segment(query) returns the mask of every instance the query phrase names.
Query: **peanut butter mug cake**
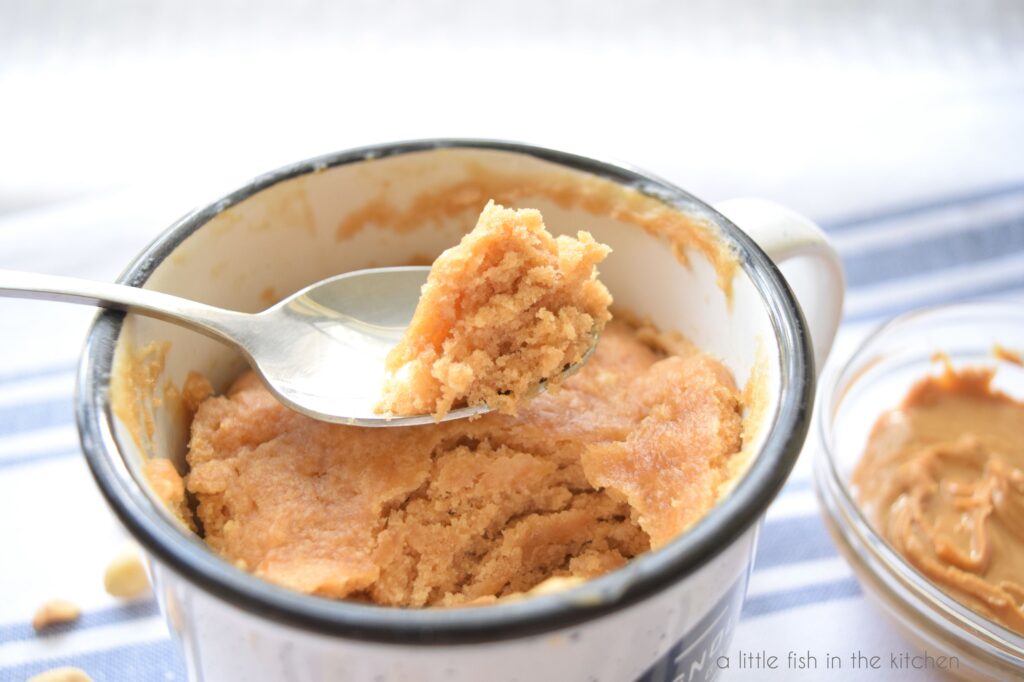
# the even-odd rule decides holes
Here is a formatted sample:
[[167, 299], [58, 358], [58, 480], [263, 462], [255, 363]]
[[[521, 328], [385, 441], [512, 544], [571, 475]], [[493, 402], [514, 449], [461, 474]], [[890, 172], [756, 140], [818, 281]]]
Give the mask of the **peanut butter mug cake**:
[[[250, 371], [239, 377], [224, 395], [213, 396], [205, 379], [192, 375], [184, 392], [194, 398], [186, 487], [197, 499], [196, 518], [206, 542], [228, 561], [267, 580], [306, 593], [391, 606], [419, 607], [487, 604], [566, 586], [614, 570], [639, 554], [665, 545], [708, 512], [731, 473], [743, 439], [742, 399], [730, 371], [677, 334], [662, 333], [641, 322], [609, 319], [610, 295], [596, 277], [595, 267], [610, 251], [586, 233], [553, 239], [537, 211], [505, 209], [490, 203], [472, 233], [436, 260], [408, 333], [388, 360], [395, 373], [380, 408], [394, 413], [431, 412], [440, 417], [456, 404], [484, 402], [498, 410], [473, 419], [410, 427], [366, 428], [319, 422], [282, 406]], [[593, 356], [578, 372], [544, 393], [533, 396], [535, 384], [580, 360], [595, 332], [603, 330]]]

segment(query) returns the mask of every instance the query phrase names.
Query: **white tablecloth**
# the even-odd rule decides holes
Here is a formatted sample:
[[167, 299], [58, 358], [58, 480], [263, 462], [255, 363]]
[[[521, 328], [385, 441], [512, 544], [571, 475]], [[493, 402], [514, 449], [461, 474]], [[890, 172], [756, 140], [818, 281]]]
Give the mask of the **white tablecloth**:
[[[444, 134], [514, 138], [612, 156], [647, 168], [713, 201], [741, 194], [779, 199], [819, 221], [835, 240], [850, 277], [846, 316], [832, 358], [840, 361], [871, 325], [902, 310], [936, 302], [984, 298], [1024, 302], [1024, 7], [1011, 3], [918, 3], [859, 3], [749, 2], [650, 3], [516, 3], [489, 10], [459, 2], [401, 3], [386, 17], [365, 4], [297, 3], [286, 13], [264, 3], [17, 3], [0, 6], [0, 267], [110, 279], [164, 226], [191, 207], [272, 166], [332, 149], [389, 139]], [[73, 368], [92, 310], [0, 298], [0, 680], [16, 680], [56, 664], [77, 664], [98, 680], [182, 680], [183, 664], [151, 599], [124, 606], [103, 593], [103, 565], [126, 538], [87, 474], [72, 422]], [[809, 478], [810, 446], [766, 519], [746, 607], [730, 652], [872, 654], [914, 650], [866, 598], [822, 528]], [[44, 636], [35, 636], [28, 622], [39, 603], [59, 595], [74, 600], [86, 610], [78, 624]], [[730, 670], [722, 679], [821, 679], [822, 672]], [[866, 679], [848, 669], [828, 671], [829, 679]], [[907, 673], [882, 669], [869, 679], [907, 679]], [[494, 92], [502, 93], [504, 106], [490, 104]]]

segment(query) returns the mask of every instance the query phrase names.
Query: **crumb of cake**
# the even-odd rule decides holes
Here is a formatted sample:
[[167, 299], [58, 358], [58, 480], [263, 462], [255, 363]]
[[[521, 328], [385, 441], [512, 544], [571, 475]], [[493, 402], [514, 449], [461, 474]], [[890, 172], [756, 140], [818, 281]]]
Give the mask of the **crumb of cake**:
[[194, 415], [199, 406], [203, 401], [214, 393], [212, 386], [208, 380], [203, 376], [196, 372], [189, 372], [181, 392], [183, 406], [190, 415]]
[[398, 415], [432, 414], [439, 420], [456, 405], [484, 405], [513, 415], [543, 382], [558, 383], [563, 369], [579, 362], [609, 319], [611, 298], [606, 288], [597, 280], [595, 267], [611, 250], [595, 241], [589, 233], [579, 232], [576, 239], [566, 236], [553, 237], [545, 228], [540, 211], [507, 209], [489, 201], [473, 230], [456, 246], [444, 252], [434, 262], [408, 330], [385, 363], [390, 374], [377, 412]]
[[479, 418], [412, 427], [364, 428], [319, 422], [282, 406], [251, 371], [241, 376], [226, 394], [203, 401], [192, 424], [187, 487], [196, 497], [206, 542], [228, 561], [274, 583], [307, 593], [403, 607], [480, 606], [567, 587], [618, 568], [637, 555], [660, 547], [694, 523], [715, 503], [717, 484], [740, 445], [740, 396], [728, 372], [716, 361], [694, 351], [682, 359], [664, 350], [681, 344], [653, 343], [653, 332], [610, 321], [591, 359], [557, 391], [537, 395], [514, 415], [491, 412]]
[[43, 604], [36, 612], [32, 620], [32, 628], [38, 632], [55, 625], [73, 622], [81, 616], [81, 609], [75, 603], [61, 599], [54, 599]]
[[565, 577], [557, 576], [553, 576], [538, 584], [527, 593], [530, 596], [537, 596], [553, 594], [567, 590], [580, 585], [586, 580], [580, 576], [571, 576]]
[[104, 578], [104, 589], [112, 596], [124, 599], [131, 599], [146, 593], [149, 588], [149, 581], [138, 550], [134, 545], [129, 545], [116, 554], [105, 569]]

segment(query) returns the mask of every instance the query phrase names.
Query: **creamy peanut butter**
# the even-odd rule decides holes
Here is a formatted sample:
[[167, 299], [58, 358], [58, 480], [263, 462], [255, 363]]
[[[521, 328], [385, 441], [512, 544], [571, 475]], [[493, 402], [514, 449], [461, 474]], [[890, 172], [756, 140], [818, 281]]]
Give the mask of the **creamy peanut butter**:
[[970, 608], [1016, 632], [1024, 633], [1024, 404], [992, 388], [994, 369], [978, 368], [955, 370], [947, 360], [941, 375], [926, 377], [914, 385], [899, 407], [882, 415], [874, 426], [865, 453], [853, 475], [856, 496], [877, 531], [904, 557], [948, 594]]

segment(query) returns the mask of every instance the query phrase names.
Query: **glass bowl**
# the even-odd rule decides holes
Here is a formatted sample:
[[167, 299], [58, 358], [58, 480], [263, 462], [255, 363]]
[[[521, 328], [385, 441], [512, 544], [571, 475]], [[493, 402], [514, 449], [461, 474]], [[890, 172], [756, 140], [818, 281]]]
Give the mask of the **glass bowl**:
[[814, 480], [826, 526], [867, 593], [883, 606], [907, 635], [932, 655], [957, 656], [957, 667], [948, 671], [964, 678], [1018, 679], [1024, 669], [1024, 637], [965, 607], [939, 589], [891, 547], [870, 525], [850, 490], [850, 479], [879, 414], [900, 404], [912, 384], [926, 375], [942, 371], [933, 356], [937, 352], [945, 353], [957, 369], [967, 366], [997, 366], [994, 387], [1018, 399], [1024, 398], [1024, 367], [992, 352], [995, 344], [1017, 351], [1024, 349], [1024, 308], [988, 303], [929, 308], [897, 317], [868, 336], [845, 365], [832, 367], [821, 380], [816, 419], [817, 433], [821, 446], [814, 467]]

